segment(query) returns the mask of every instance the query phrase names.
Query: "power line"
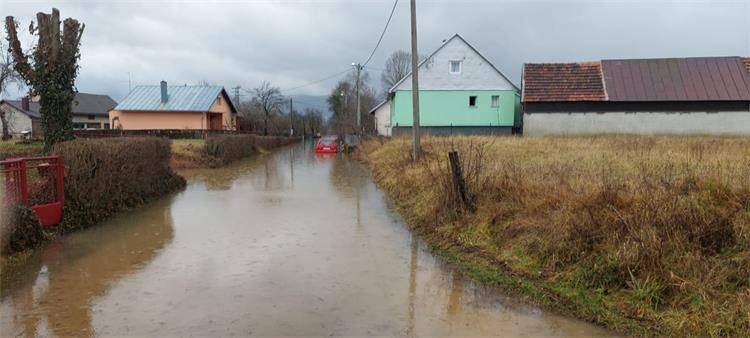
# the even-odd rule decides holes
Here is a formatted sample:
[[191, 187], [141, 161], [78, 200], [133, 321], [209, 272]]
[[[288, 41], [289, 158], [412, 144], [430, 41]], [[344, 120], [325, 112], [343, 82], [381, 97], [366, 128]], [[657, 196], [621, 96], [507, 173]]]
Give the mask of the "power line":
[[325, 77], [311, 82], [306, 84], [290, 88], [288, 88], [280, 90], [280, 92], [283, 92], [295, 90], [325, 81], [341, 75], [348, 72], [349, 71], [348, 67], [347, 69], [342, 71]]
[[389, 16], [384, 28], [380, 36], [376, 45], [371, 53], [367, 59], [362, 65], [363, 67], [367, 65], [371, 60], [375, 53], [379, 47], [390, 23], [395, 12], [396, 7], [398, 3], [398, 0], [395, 0]]

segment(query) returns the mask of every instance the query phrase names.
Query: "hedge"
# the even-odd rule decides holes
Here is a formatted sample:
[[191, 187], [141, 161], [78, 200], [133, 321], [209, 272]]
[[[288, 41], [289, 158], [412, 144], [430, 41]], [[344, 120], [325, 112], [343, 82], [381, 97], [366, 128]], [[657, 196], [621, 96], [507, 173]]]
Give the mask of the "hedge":
[[169, 165], [171, 153], [169, 140], [152, 137], [129, 137], [125, 138], [91, 139], [80, 139], [61, 143], [55, 146], [53, 152], [63, 156], [65, 167], [65, 199], [63, 222], [58, 228], [62, 231], [86, 227], [97, 223], [122, 210], [138, 206], [163, 195], [184, 187], [186, 183], [184, 179], [173, 172]]
[[220, 135], [206, 138], [205, 151], [207, 155], [215, 159], [218, 165], [226, 164], [249, 156], [256, 153], [260, 150], [266, 150], [298, 142], [301, 138], [251, 135]]
[[32, 210], [24, 206], [10, 207], [3, 206], [0, 210], [0, 252], [4, 255], [8, 255], [38, 246], [47, 239], [47, 235], [44, 231], [40, 222]]

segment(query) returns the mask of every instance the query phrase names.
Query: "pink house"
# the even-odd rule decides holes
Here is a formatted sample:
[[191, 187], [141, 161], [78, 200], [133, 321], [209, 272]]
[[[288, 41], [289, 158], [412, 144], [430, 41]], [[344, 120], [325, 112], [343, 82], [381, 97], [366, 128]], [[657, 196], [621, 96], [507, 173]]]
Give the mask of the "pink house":
[[159, 86], [138, 86], [109, 113], [110, 122], [113, 129], [133, 130], [154, 129], [190, 129], [235, 130], [237, 111], [224, 88], [220, 86], [168, 86], [164, 80]]

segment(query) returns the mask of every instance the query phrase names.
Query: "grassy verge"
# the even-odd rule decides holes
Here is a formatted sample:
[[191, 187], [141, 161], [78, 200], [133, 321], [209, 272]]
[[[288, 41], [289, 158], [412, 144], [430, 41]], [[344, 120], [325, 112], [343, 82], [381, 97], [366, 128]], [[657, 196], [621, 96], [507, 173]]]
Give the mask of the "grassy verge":
[[205, 154], [205, 140], [201, 139], [178, 139], [172, 140], [171, 147], [172, 153], [171, 166], [176, 169], [188, 168], [205, 167], [211, 166], [213, 160]]
[[31, 156], [35, 156], [39, 155], [43, 153], [43, 142], [38, 142], [22, 143], [15, 140], [9, 140], [5, 141], [0, 141], [0, 160], [14, 157]]
[[172, 167], [176, 169], [211, 167], [219, 167], [249, 156], [299, 141], [299, 138], [250, 135], [219, 135], [210, 137], [206, 140], [172, 140]]
[[[425, 138], [424, 157], [418, 164], [410, 160], [410, 142], [406, 139], [364, 142], [361, 153], [379, 184], [408, 223], [443, 255], [480, 281], [496, 284], [529, 300], [626, 333], [716, 336], [747, 336], [750, 332], [750, 146], [749, 138], [600, 136], [572, 138], [491, 138], [485, 137]], [[451, 150], [458, 151], [471, 196], [477, 203], [473, 213], [461, 203], [451, 177], [446, 155]]]

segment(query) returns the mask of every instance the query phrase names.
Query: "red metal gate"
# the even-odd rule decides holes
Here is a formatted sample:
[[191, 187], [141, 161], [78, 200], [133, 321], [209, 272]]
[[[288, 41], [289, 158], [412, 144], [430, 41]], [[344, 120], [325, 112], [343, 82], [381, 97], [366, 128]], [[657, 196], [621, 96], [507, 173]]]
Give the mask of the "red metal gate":
[[0, 161], [1, 171], [5, 178], [5, 198], [3, 202], [7, 205], [26, 205], [34, 211], [44, 227], [48, 227], [59, 224], [62, 219], [62, 211], [64, 203], [64, 191], [63, 182], [64, 170], [61, 156], [49, 156], [45, 157], [18, 158]]

